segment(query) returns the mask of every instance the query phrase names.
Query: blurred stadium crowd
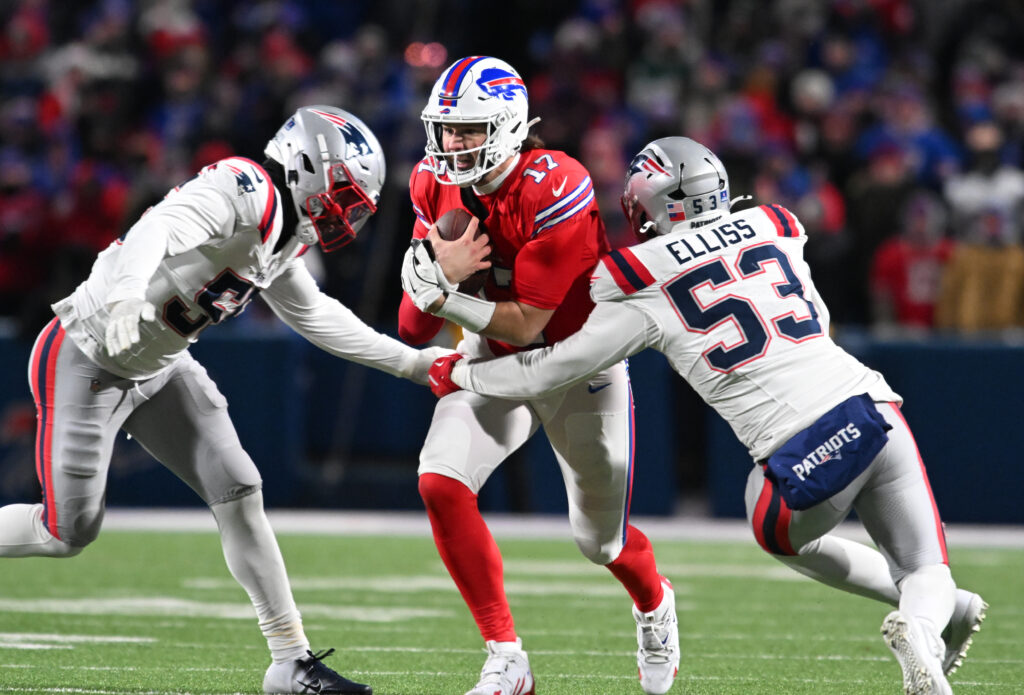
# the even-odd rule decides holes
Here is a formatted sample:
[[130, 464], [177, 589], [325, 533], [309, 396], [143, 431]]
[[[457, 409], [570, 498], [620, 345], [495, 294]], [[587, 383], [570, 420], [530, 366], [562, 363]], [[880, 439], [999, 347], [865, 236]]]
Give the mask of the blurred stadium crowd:
[[[380, 211], [353, 248], [315, 259], [323, 286], [368, 320], [388, 330], [399, 299], [398, 266], [413, 220], [407, 197], [408, 173], [421, 155], [425, 137], [418, 115], [434, 80], [452, 60], [466, 54], [491, 54], [509, 61], [525, 76], [541, 138], [589, 167], [614, 246], [629, 243], [617, 202], [629, 157], [651, 138], [685, 133], [716, 150], [729, 167], [733, 196], [752, 194], [756, 203], [779, 202], [794, 210], [809, 230], [808, 258], [837, 326], [989, 334], [1024, 327], [1024, 172], [1024, 5], [1014, 0], [540, 0], [489, 3], [472, 0], [251, 0], [227, 3], [216, 0], [7, 0], [0, 8], [0, 318], [17, 334], [32, 338], [49, 317], [48, 305], [84, 279], [94, 256], [171, 187], [205, 164], [235, 153], [261, 160], [264, 142], [300, 104], [331, 103], [355, 112], [377, 132], [388, 157], [388, 180]], [[258, 310], [242, 321], [260, 326]]]

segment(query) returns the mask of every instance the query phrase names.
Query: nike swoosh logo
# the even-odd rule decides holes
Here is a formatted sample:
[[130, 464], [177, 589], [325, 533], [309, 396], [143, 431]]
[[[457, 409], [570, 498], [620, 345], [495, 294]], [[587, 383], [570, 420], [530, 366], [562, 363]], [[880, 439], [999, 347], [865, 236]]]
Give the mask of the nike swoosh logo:
[[322, 685], [320, 679], [306, 683], [299, 681], [297, 682], [305, 688], [304, 692], [307, 691], [311, 693], [320, 693], [322, 689]]
[[559, 187], [555, 188], [553, 185], [552, 192], [555, 197], [560, 196], [564, 190], [567, 182], [567, 178], [564, 178]]
[[261, 183], [264, 181], [254, 169], [254, 175], [256, 179], [257, 182]]
[[596, 385], [588, 384], [588, 392], [592, 394], [597, 392], [611, 385], [610, 381], [609, 383], [602, 384], [600, 385]]

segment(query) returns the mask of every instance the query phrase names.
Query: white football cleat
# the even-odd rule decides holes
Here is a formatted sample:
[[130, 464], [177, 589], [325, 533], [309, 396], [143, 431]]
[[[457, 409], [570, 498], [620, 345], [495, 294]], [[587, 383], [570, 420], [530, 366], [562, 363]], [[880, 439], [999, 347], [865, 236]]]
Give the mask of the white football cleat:
[[521, 639], [517, 638], [515, 642], [486, 641], [488, 657], [481, 671], [479, 683], [465, 695], [535, 695], [535, 684], [526, 653], [522, 648]]
[[896, 657], [901, 667], [903, 676], [903, 687], [905, 695], [952, 695], [952, 690], [942, 671], [942, 660], [944, 653], [944, 645], [938, 635], [928, 635], [923, 627], [911, 617], [897, 610], [892, 612], [885, 618], [881, 630], [886, 644]]
[[985, 618], [988, 605], [979, 595], [958, 589], [956, 605], [949, 623], [942, 634], [945, 645], [945, 654], [943, 660], [943, 672], [948, 675], [956, 671], [962, 663], [971, 645], [974, 634], [980, 629], [981, 624]]
[[640, 682], [644, 692], [650, 695], [661, 695], [670, 689], [677, 673], [680, 659], [680, 652], [678, 634], [678, 623], [675, 609], [674, 592], [669, 582], [663, 579], [664, 597], [656, 609], [648, 613], [641, 613], [634, 604], [632, 611], [637, 627], [637, 660]]

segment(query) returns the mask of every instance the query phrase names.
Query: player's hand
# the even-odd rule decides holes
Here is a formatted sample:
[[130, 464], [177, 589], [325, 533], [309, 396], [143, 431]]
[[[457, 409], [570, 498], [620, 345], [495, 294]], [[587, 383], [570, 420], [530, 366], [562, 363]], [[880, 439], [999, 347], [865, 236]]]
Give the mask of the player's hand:
[[420, 310], [426, 312], [439, 307], [442, 302], [438, 302], [447, 291], [455, 291], [455, 286], [448, 282], [440, 268], [435, 262], [430, 242], [414, 238], [404, 257], [401, 275], [403, 288]]
[[417, 355], [410, 372], [403, 375], [414, 382], [423, 385], [429, 385], [428, 373], [431, 366], [436, 360], [448, 355], [455, 354], [454, 351], [448, 348], [437, 346], [432, 346], [417, 351]]
[[109, 355], [114, 356], [127, 350], [140, 341], [139, 323], [143, 321], [154, 321], [156, 314], [155, 307], [144, 299], [130, 298], [115, 302], [109, 306], [109, 318], [105, 334], [105, 346]]
[[464, 357], [457, 353], [452, 353], [435, 360], [429, 369], [428, 376], [429, 385], [433, 394], [439, 398], [463, 389], [452, 380], [452, 371], [456, 363]]
[[488, 234], [482, 233], [477, 237], [479, 221], [476, 217], [472, 217], [464, 234], [457, 239], [446, 241], [441, 237], [436, 225], [431, 226], [425, 240], [431, 243], [431, 249], [439, 272], [451, 285], [456, 285], [479, 271], [489, 269], [492, 264], [489, 259], [491, 252]]

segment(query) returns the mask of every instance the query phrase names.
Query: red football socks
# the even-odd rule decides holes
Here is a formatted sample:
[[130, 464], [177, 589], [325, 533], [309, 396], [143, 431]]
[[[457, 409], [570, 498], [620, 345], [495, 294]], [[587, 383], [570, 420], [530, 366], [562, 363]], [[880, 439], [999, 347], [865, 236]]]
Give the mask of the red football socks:
[[419, 491], [425, 505], [440, 556], [468, 606], [485, 641], [515, 641], [516, 637], [512, 617], [504, 591], [502, 558], [498, 547], [479, 512], [476, 495], [461, 482], [438, 474], [426, 473], [419, 477]]
[[639, 610], [645, 613], [652, 611], [660, 605], [663, 595], [662, 579], [657, 569], [653, 549], [649, 540], [640, 530], [628, 524], [626, 543], [617, 559], [606, 565], [611, 572], [624, 586]]

